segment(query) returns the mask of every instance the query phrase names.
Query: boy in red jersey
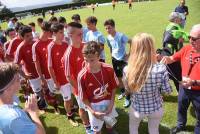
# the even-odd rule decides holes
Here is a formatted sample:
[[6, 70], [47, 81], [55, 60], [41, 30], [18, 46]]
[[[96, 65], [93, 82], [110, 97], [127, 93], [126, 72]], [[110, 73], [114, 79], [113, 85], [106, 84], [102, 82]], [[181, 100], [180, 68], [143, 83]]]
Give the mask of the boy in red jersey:
[[14, 59], [16, 50], [19, 45], [23, 40], [22, 37], [20, 37], [19, 31], [21, 26], [23, 26], [23, 23], [17, 22], [15, 29], [17, 33], [17, 36], [13, 39], [11, 40], [6, 51], [6, 52], [5, 56], [8, 61], [13, 61]]
[[[78, 87], [79, 95], [81, 99], [85, 104], [87, 107], [90, 121], [92, 130], [97, 134], [101, 134], [101, 129], [104, 123], [103, 119], [106, 116], [110, 118], [115, 120], [115, 119], [118, 115], [114, 107], [115, 94], [116, 88], [117, 88], [119, 83], [117, 78], [112, 67], [109, 65], [105, 63], [100, 62], [99, 60], [101, 51], [100, 47], [101, 46], [96, 43], [97, 42], [91, 41], [87, 43], [86, 44], [83, 49], [83, 55], [86, 62], [86, 66], [79, 72], [77, 80], [78, 80]], [[107, 129], [109, 134], [115, 134], [117, 133], [110, 125], [106, 124]]]
[[8, 39], [9, 40], [5, 43], [4, 44], [4, 51], [6, 52], [7, 49], [9, 45], [11, 40], [13, 40], [16, 36], [17, 35], [15, 29], [11, 28], [8, 28], [5, 33], [6, 33], [6, 35]]
[[84, 45], [82, 42], [83, 31], [82, 30], [82, 26], [80, 23], [76, 22], [72, 22], [68, 23], [68, 34], [71, 40], [71, 44], [72, 43], [68, 48], [65, 53], [64, 60], [65, 74], [68, 80], [71, 84], [73, 86], [74, 94], [78, 103], [79, 107], [79, 114], [83, 122], [84, 126], [86, 130], [86, 133], [90, 133], [91, 129], [90, 130], [90, 125], [87, 113], [85, 109], [85, 106], [81, 100], [80, 102], [80, 99], [78, 95], [77, 78], [78, 74], [83, 67], [84, 65], [84, 59], [82, 53], [82, 49]]
[[51, 26], [51, 30], [53, 31], [54, 38], [52, 42], [48, 45], [48, 68], [50, 75], [53, 80], [55, 85], [54, 85], [57, 90], [61, 93], [63, 97], [65, 110], [66, 110], [68, 119], [73, 126], [78, 126], [78, 122], [75, 121], [73, 117], [73, 113], [71, 110], [72, 101], [71, 100], [71, 86], [70, 84], [65, 77], [64, 68], [61, 61], [68, 46], [68, 44], [62, 40], [64, 40], [64, 27], [62, 24], [56, 23]]
[[32, 57], [32, 47], [34, 42], [33, 41], [32, 31], [30, 27], [28, 26], [22, 26], [19, 31], [19, 33], [23, 40], [17, 48], [15, 56], [14, 63], [21, 65], [19, 66], [23, 65], [23, 73], [20, 74], [29, 81], [30, 85], [33, 90], [33, 91], [38, 97], [39, 98], [38, 105], [40, 109], [44, 109], [48, 106], [47, 105], [45, 101], [45, 100], [41, 91], [41, 86], [40, 79], [35, 68]]
[[52, 40], [51, 24], [48, 22], [43, 22], [41, 26], [42, 32], [40, 38], [33, 44], [32, 51], [33, 55], [33, 59], [35, 66], [37, 72], [41, 80], [41, 82], [45, 98], [49, 104], [53, 106], [56, 114], [60, 113], [59, 112], [58, 105], [58, 101], [57, 101], [54, 93], [55, 93], [54, 83], [50, 76], [48, 69], [47, 60], [47, 48], [49, 44]]

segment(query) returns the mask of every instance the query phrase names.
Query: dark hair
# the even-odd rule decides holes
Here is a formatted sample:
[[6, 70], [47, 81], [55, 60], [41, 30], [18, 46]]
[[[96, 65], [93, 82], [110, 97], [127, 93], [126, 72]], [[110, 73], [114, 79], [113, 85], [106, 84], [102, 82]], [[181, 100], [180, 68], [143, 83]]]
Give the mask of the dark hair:
[[60, 30], [63, 30], [64, 29], [64, 25], [59, 23], [54, 23], [56, 24], [52, 24], [51, 29], [52, 32], [56, 33]]
[[96, 25], [97, 23], [97, 18], [95, 16], [91, 16], [87, 18], [86, 21], [87, 23], [91, 23]]
[[80, 21], [81, 19], [80, 20], [80, 15], [79, 14], [75, 14], [70, 18], [73, 20]]
[[43, 23], [43, 18], [38, 18], [37, 21], [39, 23]]
[[21, 27], [20, 26], [19, 33], [23, 38], [27, 32], [28, 33], [32, 32], [32, 31], [31, 27], [25, 25]]
[[67, 24], [69, 25], [67, 26], [80, 29], [82, 28], [82, 25], [79, 23], [75, 22], [71, 22]]
[[66, 21], [65, 17], [60, 16], [58, 19], [58, 22], [64, 24], [62, 23], [66, 23]]
[[17, 22], [19, 20], [15, 17], [11, 19], [13, 20], [11, 21], [13, 21]]
[[101, 52], [100, 44], [96, 43], [98, 42], [92, 41], [88, 41], [90, 42], [87, 42], [84, 46], [82, 50], [82, 52], [84, 55], [97, 54], [99, 56]]
[[8, 28], [5, 32], [6, 36], [9, 36], [9, 33], [13, 31], [14, 31], [16, 30], [12, 28]]
[[58, 21], [57, 17], [52, 16], [49, 20], [49, 22], [53, 23], [52, 22], [54, 21], [57, 22]]
[[20, 22], [17, 22], [15, 26], [15, 31], [18, 32], [19, 32], [20, 27], [24, 26], [24, 24]]
[[35, 23], [33, 22], [32, 22], [27, 25], [34, 27], [35, 27]]
[[2, 94], [4, 90], [2, 89], [5, 88], [10, 82], [11, 81], [12, 81], [15, 75], [16, 73], [17, 75], [18, 70], [18, 66], [16, 64], [10, 63], [0, 63], [0, 94]]
[[113, 19], [109, 19], [104, 22], [104, 26], [111, 25], [109, 26], [115, 27], [115, 23]]
[[42, 24], [41, 29], [44, 31], [48, 31], [46, 32], [51, 31], [51, 23], [46, 21], [45, 20]]

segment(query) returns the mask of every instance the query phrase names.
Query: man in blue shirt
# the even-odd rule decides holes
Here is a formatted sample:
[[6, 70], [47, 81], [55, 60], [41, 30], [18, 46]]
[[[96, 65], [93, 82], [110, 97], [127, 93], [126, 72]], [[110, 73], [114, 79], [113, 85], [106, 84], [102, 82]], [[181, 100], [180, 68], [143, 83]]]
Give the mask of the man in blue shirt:
[[86, 35], [84, 41], [87, 42], [92, 41], [96, 41], [101, 47], [101, 51], [102, 49], [100, 56], [100, 60], [101, 62], [105, 62], [105, 54], [104, 49], [105, 39], [102, 33], [97, 30], [96, 26], [97, 22], [97, 18], [95, 16], [91, 16], [86, 19], [87, 26], [89, 30]]
[[[120, 94], [118, 98], [119, 100], [122, 99], [124, 95], [125, 97], [125, 90], [122, 81], [123, 72], [123, 68], [127, 65], [126, 61], [128, 56], [126, 53], [126, 45], [128, 41], [128, 40], [127, 36], [122, 33], [116, 31], [115, 28], [115, 23], [113, 19], [109, 19], [104, 22], [104, 24], [105, 28], [108, 34], [107, 39], [107, 43], [110, 49], [112, 57], [112, 62], [114, 70], [119, 80], [119, 87], [121, 91], [121, 96]], [[127, 94], [126, 99], [124, 105], [124, 107], [128, 107], [130, 104], [130, 96], [128, 95]]]
[[[7, 134], [45, 134], [45, 131], [43, 126], [37, 114], [38, 109], [37, 104], [37, 100], [35, 95], [31, 95], [28, 99], [25, 104], [25, 109], [23, 110], [21, 109], [17, 106], [13, 105], [13, 96], [16, 94], [20, 87], [19, 81], [18, 68], [17, 66], [11, 63], [0, 63], [0, 116], [0, 133]], [[29, 116], [27, 114], [28, 112]]]
[[182, 21], [181, 26], [184, 28], [186, 20], [186, 17], [189, 13], [188, 8], [189, 7], [185, 6], [185, 0], [180, 0], [180, 4], [175, 8], [175, 12], [176, 12], [180, 13], [182, 17]]

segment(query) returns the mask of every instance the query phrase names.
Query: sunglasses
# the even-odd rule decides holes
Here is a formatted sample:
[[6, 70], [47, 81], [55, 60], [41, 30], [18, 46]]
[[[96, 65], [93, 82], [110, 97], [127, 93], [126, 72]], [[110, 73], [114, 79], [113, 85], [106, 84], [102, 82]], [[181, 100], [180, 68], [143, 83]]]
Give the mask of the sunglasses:
[[196, 37], [188, 36], [189, 40], [191, 39], [192, 41], [196, 41], [200, 39], [200, 37]]

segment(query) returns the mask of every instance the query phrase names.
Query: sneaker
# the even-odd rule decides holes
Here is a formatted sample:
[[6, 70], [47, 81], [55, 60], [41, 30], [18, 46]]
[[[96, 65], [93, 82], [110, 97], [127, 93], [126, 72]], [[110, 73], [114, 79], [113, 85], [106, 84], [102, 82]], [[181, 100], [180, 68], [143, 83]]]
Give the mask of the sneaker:
[[130, 106], [131, 102], [130, 100], [125, 99], [125, 101], [123, 105], [126, 109], [127, 108]]
[[178, 133], [182, 131], [185, 131], [186, 130], [185, 127], [175, 127], [171, 129], [170, 134], [174, 134]]
[[125, 95], [125, 93], [123, 93], [118, 96], [118, 100], [121, 100]]

